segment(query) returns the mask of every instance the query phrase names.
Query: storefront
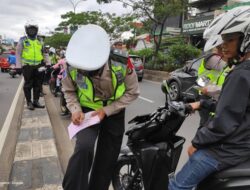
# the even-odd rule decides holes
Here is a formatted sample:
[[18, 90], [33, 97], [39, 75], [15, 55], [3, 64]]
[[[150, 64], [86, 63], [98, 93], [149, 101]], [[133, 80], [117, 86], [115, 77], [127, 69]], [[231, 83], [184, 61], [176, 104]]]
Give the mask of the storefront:
[[214, 19], [214, 15], [210, 15], [212, 16], [208, 16], [198, 17], [193, 19], [185, 20], [183, 26], [183, 34], [187, 36], [188, 37], [190, 42], [194, 45], [199, 48], [203, 48], [205, 43], [205, 42], [203, 39], [203, 33], [204, 31], [207, 27], [212, 21]]

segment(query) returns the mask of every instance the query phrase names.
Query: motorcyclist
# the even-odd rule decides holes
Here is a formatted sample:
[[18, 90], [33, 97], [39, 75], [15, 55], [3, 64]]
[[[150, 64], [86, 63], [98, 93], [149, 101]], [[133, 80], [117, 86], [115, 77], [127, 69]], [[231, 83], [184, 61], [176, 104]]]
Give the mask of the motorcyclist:
[[[84, 112], [94, 111], [93, 115], [99, 116], [100, 123], [85, 129], [77, 133], [75, 150], [69, 162], [67, 170], [64, 177], [63, 184], [64, 190], [108, 190], [111, 179], [120, 150], [124, 129], [124, 118], [125, 108], [134, 100], [138, 97], [139, 93], [137, 77], [134, 71], [129, 72], [126, 64], [114, 60], [110, 58], [110, 44], [108, 34], [99, 26], [90, 24], [84, 26], [74, 33], [68, 45], [66, 53], [66, 60], [70, 66], [62, 79], [62, 85], [68, 107], [72, 114], [72, 122], [76, 125], [80, 125], [84, 118]], [[97, 135], [98, 139], [95, 156], [94, 155], [94, 148]]]
[[[39, 101], [40, 92], [41, 86], [41, 75], [39, 72], [39, 68], [41, 67], [41, 63], [44, 58], [43, 59], [43, 54], [42, 50], [43, 48], [41, 43], [37, 38], [38, 28], [38, 24], [33, 20], [29, 20], [25, 25], [25, 31], [27, 35], [27, 36], [22, 37], [19, 41], [17, 45], [16, 52], [16, 67], [19, 68], [23, 67], [22, 68], [24, 79], [24, 86], [23, 88], [27, 104], [28, 109], [33, 110], [35, 109], [33, 108], [44, 108], [45, 106], [40, 104]], [[31, 91], [33, 88], [33, 103], [31, 100]]]
[[49, 58], [51, 65], [55, 65], [57, 62], [58, 61], [56, 57], [56, 49], [54, 47], [50, 47], [49, 50]]
[[[170, 180], [169, 190], [191, 190], [200, 182], [209, 175], [214, 172], [219, 171], [225, 168], [236, 165], [249, 159], [250, 155], [250, 98], [250, 50], [249, 46], [250, 42], [250, 21], [249, 17], [250, 13], [250, 7], [246, 6], [233, 9], [224, 14], [221, 20], [216, 23], [217, 31], [212, 35], [221, 35], [223, 40], [222, 47], [223, 54], [227, 59], [227, 64], [230, 66], [235, 65], [234, 69], [228, 74], [224, 83], [222, 89], [216, 108], [214, 117], [205, 126], [198, 130], [188, 150], [189, 160], [175, 177]], [[198, 104], [191, 104], [194, 110], [199, 108]]]

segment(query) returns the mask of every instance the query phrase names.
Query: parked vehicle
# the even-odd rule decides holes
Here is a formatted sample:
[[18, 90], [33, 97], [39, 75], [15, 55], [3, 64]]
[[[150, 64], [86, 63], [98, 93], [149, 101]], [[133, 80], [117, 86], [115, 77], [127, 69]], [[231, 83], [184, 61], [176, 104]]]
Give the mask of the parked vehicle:
[[1, 72], [7, 72], [9, 69], [10, 68], [10, 64], [8, 62], [8, 58], [10, 54], [10, 52], [3, 52], [0, 56], [0, 64]]
[[136, 73], [138, 77], [138, 81], [142, 81], [144, 73], [144, 64], [143, 60], [140, 56], [134, 55], [129, 55], [130, 60], [133, 65], [134, 65]]
[[[127, 146], [122, 148], [117, 162], [112, 180], [114, 190], [167, 190], [170, 176], [174, 173], [180, 157], [185, 139], [186, 138], [176, 135], [187, 115], [188, 110], [183, 102], [179, 102], [171, 101], [169, 97], [166, 105], [159, 108], [153, 113], [135, 117], [128, 123], [135, 123], [126, 133], [128, 137]], [[213, 189], [220, 190], [250, 190], [250, 160], [239, 165], [210, 175], [199, 184], [196, 190], [209, 190]]]
[[169, 79], [163, 81], [163, 83], [167, 83], [170, 89], [170, 99], [174, 101], [190, 99], [190, 97], [198, 97], [198, 91], [192, 88], [192, 87], [197, 79], [198, 75], [198, 70], [201, 63], [201, 59], [197, 59], [193, 61], [189, 61], [185, 66], [170, 73]]

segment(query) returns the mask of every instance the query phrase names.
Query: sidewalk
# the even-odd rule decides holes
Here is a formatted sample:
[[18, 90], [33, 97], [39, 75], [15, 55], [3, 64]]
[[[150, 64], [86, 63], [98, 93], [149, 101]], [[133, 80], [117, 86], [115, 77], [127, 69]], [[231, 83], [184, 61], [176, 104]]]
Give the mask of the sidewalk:
[[[25, 103], [22, 118], [20, 131], [17, 142], [14, 162], [13, 163], [12, 170], [10, 178], [9, 190], [58, 190], [62, 189], [61, 185], [63, 177], [62, 170], [59, 161], [54, 139], [54, 135], [52, 129], [51, 123], [48, 114], [47, 109], [36, 109], [33, 111], [28, 110]], [[40, 99], [41, 104], [45, 104], [43, 98]]]

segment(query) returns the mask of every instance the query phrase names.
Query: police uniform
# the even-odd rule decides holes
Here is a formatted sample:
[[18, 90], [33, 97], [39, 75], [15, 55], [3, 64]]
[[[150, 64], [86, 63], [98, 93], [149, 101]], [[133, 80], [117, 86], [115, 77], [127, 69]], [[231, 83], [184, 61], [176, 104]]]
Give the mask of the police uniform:
[[[102, 71], [93, 76], [88, 76], [85, 72], [69, 67], [66, 69], [67, 73], [62, 81], [63, 90], [65, 95], [67, 106], [72, 113], [79, 111], [86, 112], [103, 108], [106, 115], [100, 124], [94, 125], [79, 132], [76, 137], [76, 143], [74, 152], [69, 161], [67, 170], [63, 182], [63, 186], [64, 190], [108, 190], [114, 167], [120, 151], [124, 130], [124, 120], [125, 108], [134, 100], [139, 96], [139, 90], [137, 78], [135, 71], [127, 72], [126, 66], [120, 64], [109, 60], [109, 63], [105, 64]], [[94, 146], [98, 135], [98, 138], [95, 157], [93, 160], [94, 152]], [[91, 174], [89, 179], [89, 174], [91, 168]]]
[[[212, 55], [208, 55], [207, 58], [203, 58], [201, 62], [200, 66], [198, 70], [198, 77], [203, 76], [209, 77], [211, 85], [212, 84], [216, 84], [218, 78], [223, 70], [224, 66], [225, 68], [225, 63], [220, 57], [215, 54], [210, 54]], [[210, 116], [209, 113], [211, 112], [207, 109], [202, 109], [202, 107], [199, 111], [200, 118], [200, 122], [199, 127], [202, 127], [208, 120]], [[211, 97], [207, 95], [201, 94], [200, 96], [200, 100], [203, 101], [205, 100], [206, 101], [210, 99], [211, 99]]]
[[31, 38], [25, 36], [20, 39], [17, 45], [16, 52], [16, 57], [17, 61], [16, 66], [18, 68], [22, 68], [23, 72], [24, 79], [25, 81], [23, 89], [24, 89], [24, 92], [27, 102], [31, 102], [31, 90], [33, 87], [33, 96], [34, 102], [38, 102], [39, 98], [41, 81], [40, 78], [40, 72], [39, 74], [38, 69], [41, 65], [41, 61], [43, 60], [42, 48], [42, 44], [37, 38], [33, 39], [29, 39]]

